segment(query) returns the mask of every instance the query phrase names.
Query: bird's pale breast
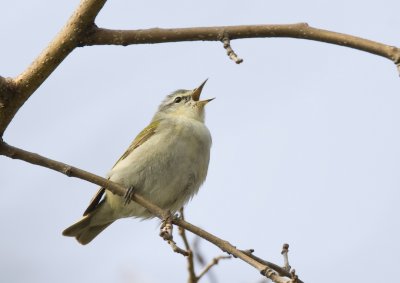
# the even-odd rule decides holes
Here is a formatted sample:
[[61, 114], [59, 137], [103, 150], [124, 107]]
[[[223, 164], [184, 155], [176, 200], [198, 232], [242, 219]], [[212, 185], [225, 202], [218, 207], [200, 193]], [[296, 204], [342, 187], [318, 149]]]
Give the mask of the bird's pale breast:
[[[178, 117], [167, 119], [161, 123], [155, 134], [123, 160], [116, 164], [109, 174], [111, 180], [129, 187], [133, 186], [138, 194], [142, 195], [161, 207], [173, 212], [179, 210], [197, 191], [206, 178], [210, 156], [211, 138], [209, 131], [204, 123], [187, 118]], [[116, 218], [134, 216], [147, 218], [151, 216], [141, 207], [137, 204], [132, 202], [124, 207], [120, 197], [107, 192], [106, 202], [114, 209]]]

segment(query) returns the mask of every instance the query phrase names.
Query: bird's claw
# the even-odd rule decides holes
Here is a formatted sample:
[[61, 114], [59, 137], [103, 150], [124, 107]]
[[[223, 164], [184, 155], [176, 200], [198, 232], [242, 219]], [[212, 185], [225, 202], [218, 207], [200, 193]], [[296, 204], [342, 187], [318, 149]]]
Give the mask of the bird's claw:
[[172, 230], [173, 232], [172, 217], [173, 217], [170, 212], [169, 214], [165, 216], [162, 222], [160, 229], [160, 234], [159, 234], [164, 240], [168, 241], [173, 239]]

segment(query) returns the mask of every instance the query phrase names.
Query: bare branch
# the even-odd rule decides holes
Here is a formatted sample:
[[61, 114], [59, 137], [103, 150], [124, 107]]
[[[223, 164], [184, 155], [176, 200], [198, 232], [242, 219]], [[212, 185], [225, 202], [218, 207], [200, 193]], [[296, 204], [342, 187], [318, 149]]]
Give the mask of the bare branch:
[[122, 45], [158, 43], [190, 41], [220, 41], [223, 34], [229, 34], [230, 40], [238, 39], [255, 38], [278, 37], [297, 38], [324, 42], [337, 45], [353, 48], [387, 58], [396, 64], [400, 64], [400, 49], [396, 47], [350, 35], [311, 27], [305, 23], [300, 23], [296, 24], [268, 25], [217, 26], [218, 27], [202, 27], [186, 28], [166, 29], [158, 28], [135, 30], [114, 30], [99, 28], [95, 28], [91, 34], [87, 37], [83, 43], [85, 45]]
[[[19, 159], [27, 162], [54, 170], [64, 174], [70, 177], [75, 177], [96, 184], [105, 188], [113, 193], [122, 197], [126, 195], [127, 188], [94, 174], [72, 166], [41, 156], [38, 154], [30, 152], [11, 146], [0, 140], [0, 154], [15, 159]], [[214, 244], [222, 250], [247, 263], [257, 269], [262, 275], [266, 276], [276, 283], [288, 283], [290, 275], [285, 278], [276, 272], [266, 264], [267, 262], [261, 259], [245, 253], [239, 250], [228, 242], [219, 238], [212, 234], [180, 218], [173, 218], [172, 223], [185, 229]], [[132, 200], [143, 206], [158, 218], [163, 219], [170, 213], [155, 205], [140, 195], [132, 194]], [[278, 265], [271, 264], [282, 270]]]

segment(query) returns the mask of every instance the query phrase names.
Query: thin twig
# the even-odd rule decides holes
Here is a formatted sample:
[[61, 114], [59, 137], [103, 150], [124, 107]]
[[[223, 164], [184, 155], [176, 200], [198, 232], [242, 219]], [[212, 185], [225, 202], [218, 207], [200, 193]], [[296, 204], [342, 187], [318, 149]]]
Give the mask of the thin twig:
[[[35, 153], [30, 152], [8, 145], [0, 139], [0, 154], [11, 158], [23, 160], [29, 163], [48, 168], [59, 172], [71, 177], [75, 177], [98, 185], [105, 188], [111, 192], [122, 197], [126, 194], [127, 188], [123, 186], [89, 172], [39, 155]], [[289, 280], [271, 269], [268, 265], [269, 263], [239, 250], [228, 242], [188, 222], [179, 218], [173, 218], [172, 223], [185, 229], [214, 244], [222, 250], [240, 259], [257, 269], [262, 275], [266, 276], [276, 283], [287, 283]], [[164, 220], [169, 213], [149, 201], [145, 198], [137, 194], [132, 194], [132, 200], [143, 206], [150, 212], [157, 217]], [[273, 265], [282, 270], [279, 266], [272, 264]]]
[[[195, 283], [197, 282], [197, 278], [194, 267], [193, 252], [191, 248], [186, 234], [185, 229], [179, 226], [178, 230], [181, 237], [183, 241], [185, 248], [186, 249], [188, 253], [187, 260], [187, 268], [189, 275], [188, 283]], [[180, 210], [180, 219], [185, 220], [184, 214], [184, 210], [182, 207]]]
[[285, 243], [282, 248], [281, 254], [283, 255], [284, 261], [283, 269], [284, 269], [288, 272], [290, 272], [291, 267], [289, 263], [288, 256], [289, 248], [289, 244]]
[[197, 277], [198, 281], [199, 280], [214, 266], [218, 264], [221, 259], [229, 259], [232, 257], [230, 256], [220, 256], [213, 258], [213, 259], [203, 270]]
[[226, 49], [227, 53], [227, 54], [231, 60], [232, 60], [237, 64], [239, 64], [243, 62], [243, 59], [239, 58], [235, 52], [232, 48], [231, 46], [229, 37], [227, 33], [226, 32], [222, 39], [223, 47]]
[[171, 239], [172, 240], [167, 240], [167, 242], [171, 247], [174, 252], [181, 254], [186, 257], [187, 257], [191, 254], [189, 252], [183, 249], [178, 246], [177, 245], [175, 241]]

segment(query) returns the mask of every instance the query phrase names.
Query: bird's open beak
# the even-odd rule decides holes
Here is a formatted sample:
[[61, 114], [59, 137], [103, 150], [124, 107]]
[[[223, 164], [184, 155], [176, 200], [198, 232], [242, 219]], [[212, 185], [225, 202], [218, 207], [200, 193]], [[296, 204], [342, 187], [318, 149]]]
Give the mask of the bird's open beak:
[[208, 79], [206, 79], [202, 84], [193, 91], [192, 98], [195, 101], [199, 101], [199, 100], [202, 90]]
[[198, 105], [199, 104], [203, 106], [210, 102], [211, 101], [215, 99], [216, 98], [210, 98], [212, 99], [201, 100], [203, 101], [198, 101]]
[[193, 91], [192, 98], [194, 101], [198, 101], [200, 104], [204, 105], [216, 98], [214, 98], [208, 99], [200, 101], [199, 101], [202, 90], [208, 79], [206, 79], [202, 84]]

